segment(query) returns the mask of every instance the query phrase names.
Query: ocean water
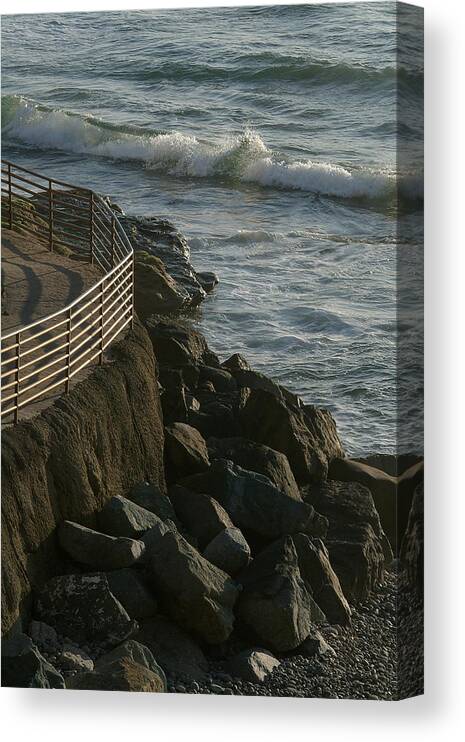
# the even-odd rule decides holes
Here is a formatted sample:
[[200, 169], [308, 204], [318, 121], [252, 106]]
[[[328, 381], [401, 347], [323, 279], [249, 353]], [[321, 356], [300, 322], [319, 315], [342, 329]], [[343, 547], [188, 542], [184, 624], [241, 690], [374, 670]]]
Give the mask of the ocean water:
[[[414, 315], [422, 299], [418, 277], [422, 213], [422, 135], [418, 115], [423, 93], [418, 16], [404, 8], [402, 21], [406, 56], [397, 58], [396, 4], [382, 3], [173, 10], [2, 17], [2, 156], [33, 169], [109, 194], [130, 214], [167, 216], [188, 237], [194, 267], [219, 273], [220, 285], [204, 304], [197, 321], [213, 349], [223, 358], [241, 351], [253, 365], [300, 394], [306, 402], [331, 408], [349, 453], [394, 452], [398, 446], [399, 309], [396, 305], [399, 269], [413, 280], [406, 292], [410, 309], [401, 316], [405, 342], [402, 351], [409, 381], [403, 390], [402, 409], [406, 424], [405, 448], [420, 451], [422, 432], [414, 413], [422, 391], [420, 341]], [[399, 157], [398, 135], [406, 145]]]

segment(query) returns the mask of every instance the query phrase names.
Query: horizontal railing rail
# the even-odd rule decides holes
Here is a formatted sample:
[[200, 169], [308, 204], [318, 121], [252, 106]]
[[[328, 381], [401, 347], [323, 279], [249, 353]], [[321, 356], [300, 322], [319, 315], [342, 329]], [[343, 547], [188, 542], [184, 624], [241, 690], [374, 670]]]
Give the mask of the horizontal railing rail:
[[131, 244], [117, 217], [104, 199], [90, 190], [41, 175], [2, 159], [1, 173], [2, 209], [2, 223], [4, 227], [33, 236], [35, 241], [45, 245], [51, 251], [67, 251], [97, 266], [103, 277], [68, 305], [29, 324], [5, 333], [1, 339], [1, 416], [17, 422], [21, 409], [53, 392], [68, 392], [72, 378], [92, 362], [103, 363], [105, 350], [126, 327], [134, 322], [134, 256]]

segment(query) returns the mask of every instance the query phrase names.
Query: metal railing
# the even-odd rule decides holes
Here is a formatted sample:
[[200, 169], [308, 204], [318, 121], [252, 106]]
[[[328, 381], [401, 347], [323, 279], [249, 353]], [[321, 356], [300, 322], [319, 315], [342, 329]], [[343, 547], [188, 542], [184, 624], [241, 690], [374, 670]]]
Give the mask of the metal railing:
[[134, 319], [134, 258], [133, 249], [118, 219], [105, 200], [90, 190], [76, 187], [65, 182], [45, 177], [2, 159], [1, 178], [2, 223], [4, 227], [29, 235], [52, 251], [69, 252], [81, 259], [96, 265], [104, 275], [101, 279], [72, 302], [58, 311], [2, 336], [1, 367], [1, 418], [11, 417], [16, 424], [21, 409], [53, 391], [69, 391], [71, 379], [93, 361], [103, 363], [104, 351]]

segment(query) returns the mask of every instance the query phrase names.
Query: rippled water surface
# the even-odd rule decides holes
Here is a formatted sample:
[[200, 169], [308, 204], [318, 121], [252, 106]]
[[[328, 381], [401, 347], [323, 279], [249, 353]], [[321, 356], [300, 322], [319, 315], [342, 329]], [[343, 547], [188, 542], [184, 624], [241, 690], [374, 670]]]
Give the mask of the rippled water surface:
[[[309, 402], [330, 407], [350, 453], [396, 449], [396, 283], [400, 253], [404, 272], [418, 273], [416, 243], [421, 223], [421, 134], [415, 113], [422, 96], [422, 68], [416, 60], [419, 43], [415, 17], [403, 17], [406, 43], [412, 53], [407, 60], [397, 61], [395, 3], [157, 11], [3, 17], [2, 37], [2, 116], [3, 156], [30, 167], [112, 195], [130, 213], [163, 215], [173, 220], [189, 239], [195, 268], [216, 270], [222, 283], [204, 305], [199, 322], [212, 347], [222, 356], [243, 352], [254, 365], [301, 394]], [[419, 370], [413, 321], [404, 318], [410, 371]], [[414, 409], [422, 379], [409, 388], [406, 408]], [[421, 448], [421, 432], [412, 424], [407, 447]], [[400, 131], [396, 119], [396, 86], [405, 110]], [[396, 148], [396, 132], [409, 144], [400, 162]], [[402, 216], [402, 229], [397, 225], [397, 195]]]

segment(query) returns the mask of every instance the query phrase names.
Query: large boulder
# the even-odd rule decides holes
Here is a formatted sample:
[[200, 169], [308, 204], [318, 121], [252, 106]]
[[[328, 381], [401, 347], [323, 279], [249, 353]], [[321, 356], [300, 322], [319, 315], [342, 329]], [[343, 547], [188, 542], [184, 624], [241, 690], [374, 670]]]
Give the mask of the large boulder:
[[219, 368], [219, 361], [216, 355], [209, 350], [204, 336], [189, 325], [178, 322], [159, 320], [147, 322], [147, 329], [154, 348], [155, 355], [160, 365], [179, 367], [190, 363], [207, 365]]
[[400, 556], [402, 564], [406, 569], [409, 585], [420, 592], [423, 592], [424, 582], [424, 498], [423, 484], [419, 484], [415, 490], [405, 534], [402, 543]]
[[128, 657], [124, 657], [107, 664], [97, 671], [86, 673], [79, 673], [67, 679], [65, 688], [77, 690], [95, 690], [160, 693], [165, 691], [165, 685], [162, 677]]
[[35, 608], [36, 617], [50, 625], [59, 633], [69, 637], [78, 644], [97, 641], [111, 646], [120, 642], [129, 637], [136, 627], [126, 611], [111, 592], [105, 574], [96, 573], [94, 574], [80, 574], [59, 576], [51, 579], [39, 590]]
[[207, 447], [205, 441], [199, 431], [189, 425], [178, 422], [170, 425], [165, 428], [165, 454], [167, 474], [168, 480], [175, 482], [184, 477], [207, 470], [210, 464]]
[[87, 565], [99, 570], [112, 570], [131, 566], [142, 558], [145, 547], [142, 542], [124, 537], [114, 537], [103, 534], [70, 521], [65, 521], [58, 527], [58, 536], [61, 547], [77, 562]]
[[331, 563], [340, 581], [344, 593], [350, 600], [364, 600], [376, 586], [383, 583], [385, 559], [380, 542], [369, 523], [362, 524], [349, 524], [345, 531], [334, 531], [326, 541]]
[[201, 474], [191, 476], [181, 482], [188, 488], [200, 492], [207, 493], [216, 498], [228, 513], [236, 526], [247, 532], [249, 531], [268, 540], [273, 540], [285, 534], [303, 532], [323, 537], [326, 532], [327, 521], [316, 512], [312, 506], [289, 497], [271, 483], [269, 479], [263, 475], [245, 470], [229, 461], [215, 460], [209, 470]]
[[301, 575], [314, 600], [323, 611], [329, 623], [345, 625], [349, 624], [351, 619], [351, 609], [344, 595], [338, 578], [331, 565], [327, 549], [320, 539], [312, 539], [304, 534], [295, 534], [293, 540], [297, 552], [299, 568]]
[[198, 541], [200, 548], [205, 548], [223, 529], [233, 527], [232, 521], [224, 508], [211, 496], [177, 485], [170, 489], [170, 497], [178, 517], [188, 532], [194, 536]]
[[282, 453], [274, 450], [266, 446], [244, 438], [236, 437], [222, 439], [212, 438], [208, 440], [208, 448], [211, 459], [221, 458], [230, 460], [244, 469], [264, 475], [283, 493], [296, 500], [301, 501], [299, 489], [286, 456]]
[[248, 544], [240, 530], [236, 528], [227, 528], [222, 531], [209, 543], [204, 551], [204, 557], [213, 564], [228, 574], [234, 576], [241, 570], [247, 566], [251, 558], [251, 551]]
[[157, 613], [158, 606], [156, 600], [139, 571], [127, 568], [108, 572], [106, 574], [109, 586], [111, 592], [124, 608], [130, 617], [135, 619], [148, 618]]
[[237, 613], [245, 624], [268, 646], [279, 652], [285, 652], [299, 646], [309, 634], [312, 621], [312, 601], [299, 572], [297, 554], [291, 537], [284, 537], [261, 552], [240, 576], [243, 590], [238, 602]]
[[2, 639], [1, 658], [1, 687], [38, 688], [65, 688], [64, 680], [61, 674], [45, 659], [29, 637], [24, 634], [19, 634], [8, 639]]
[[152, 583], [163, 604], [166, 611], [179, 625], [195, 633], [209, 644], [217, 644], [227, 639], [232, 632], [234, 620], [233, 609], [238, 593], [238, 589], [229, 576], [210, 563], [179, 534], [169, 531], [151, 550], [148, 567]]
[[370, 491], [365, 487], [357, 483], [348, 483], [329, 481], [321, 485], [308, 488], [304, 493], [304, 497], [309, 499], [319, 511], [325, 514], [329, 522], [328, 532], [325, 541], [332, 567], [339, 578], [344, 595], [350, 599], [364, 599], [376, 585], [383, 581], [385, 564], [392, 560], [392, 551], [382, 528]]
[[134, 296], [136, 313], [144, 321], [155, 314], [168, 314], [178, 312], [190, 305], [190, 299], [188, 293], [168, 274], [161, 259], [144, 251], [138, 250], [135, 254], [134, 269], [135, 291]]
[[128, 658], [159, 676], [165, 692], [167, 687], [166, 678], [164, 671], [156, 661], [152, 653], [148, 647], [135, 640], [131, 639], [119, 645], [109, 652], [99, 657], [94, 668], [100, 672], [113, 662]]
[[175, 624], [163, 617], [158, 616], [149, 620], [141, 622], [141, 626], [134, 638], [143, 645], [147, 646], [166, 673], [176, 676], [185, 676], [195, 680], [200, 680], [204, 679], [209, 666], [206, 657], [198, 645], [181, 629]]
[[216, 392], [225, 393], [236, 392], [237, 386], [235, 379], [227, 370], [206, 365], [201, 365], [199, 368], [199, 384], [201, 385], [206, 382], [210, 382]]
[[303, 484], [313, 481], [320, 482], [326, 478], [328, 470], [328, 462], [335, 457], [342, 457], [344, 454], [341, 443], [338, 437], [334, 420], [328, 411], [312, 407], [299, 408], [295, 406], [290, 406], [288, 402], [272, 393], [261, 389], [253, 389], [241, 411], [240, 419], [244, 436], [281, 452], [286, 455], [297, 482]]
[[271, 674], [275, 668], [279, 667], [280, 663], [270, 652], [262, 649], [248, 649], [234, 656], [229, 662], [227, 668], [230, 674], [247, 682], [256, 683], [263, 683]]
[[171, 521], [176, 522], [176, 516], [171, 502], [167, 495], [155, 484], [150, 482], [140, 482], [131, 489], [127, 498], [137, 505], [149, 511], [158, 516], [163, 521]]
[[141, 507], [128, 499], [121, 496], [114, 496], [107, 503], [103, 509], [98, 515], [98, 519], [99, 527], [105, 532], [114, 536], [121, 536], [138, 539], [147, 531], [152, 527], [158, 524], [160, 520], [155, 514]]
[[331, 462], [328, 475], [330, 479], [345, 482], [357, 482], [367, 487], [370, 491], [384, 531], [389, 539], [393, 552], [397, 555], [406, 529], [409, 514], [415, 488], [423, 477], [423, 461], [417, 461], [400, 474], [390, 474], [381, 469], [359, 460], [337, 458]]

